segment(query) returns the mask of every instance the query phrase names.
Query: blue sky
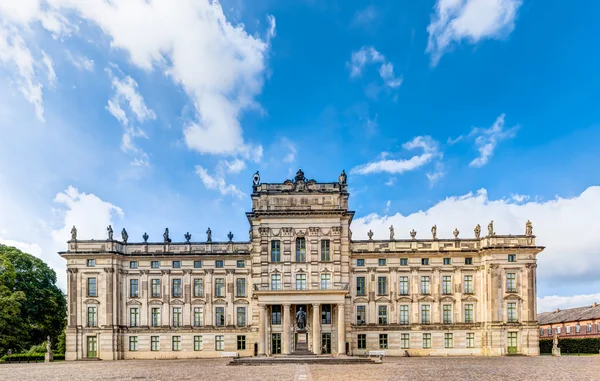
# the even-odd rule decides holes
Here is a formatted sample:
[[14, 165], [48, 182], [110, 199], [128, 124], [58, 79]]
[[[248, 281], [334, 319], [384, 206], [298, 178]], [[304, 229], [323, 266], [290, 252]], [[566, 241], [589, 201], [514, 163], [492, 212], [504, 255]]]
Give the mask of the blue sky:
[[392, 223], [399, 238], [414, 228], [422, 239], [435, 223], [440, 236], [450, 236], [455, 227], [469, 238], [477, 222], [484, 226], [493, 218], [498, 234], [523, 234], [526, 219], [532, 219], [539, 244], [548, 247], [539, 257], [538, 286], [540, 310], [591, 303], [600, 299], [600, 263], [597, 216], [600, 211], [600, 159], [596, 142], [600, 137], [598, 22], [599, 3], [581, 0], [576, 7], [557, 1], [479, 0], [400, 1], [224, 1], [186, 0], [176, 1], [83, 2], [72, 0], [30, 0], [0, 3], [0, 240], [41, 256], [57, 270], [63, 285], [64, 262], [55, 252], [64, 249], [72, 224], [78, 225], [81, 238], [102, 238], [109, 223], [118, 231], [125, 226], [134, 241], [145, 232], [158, 241], [167, 225], [176, 239], [188, 231], [200, 239], [209, 225], [218, 240], [231, 230], [237, 239], [247, 239], [248, 225], [244, 212], [250, 209], [251, 175], [258, 169], [264, 182], [282, 182], [301, 167], [309, 178], [333, 182], [343, 168], [348, 174], [352, 209], [356, 211], [354, 239], [371, 229], [383, 239]]

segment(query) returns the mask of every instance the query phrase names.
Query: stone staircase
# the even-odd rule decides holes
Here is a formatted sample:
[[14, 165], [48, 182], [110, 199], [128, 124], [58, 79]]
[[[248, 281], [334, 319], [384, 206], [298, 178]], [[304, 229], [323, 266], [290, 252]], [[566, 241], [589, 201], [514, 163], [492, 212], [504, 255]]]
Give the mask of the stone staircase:
[[243, 365], [250, 366], [266, 365], [289, 364], [319, 364], [332, 365], [365, 364], [376, 364], [380, 363], [369, 358], [361, 357], [333, 357], [328, 355], [324, 356], [319, 356], [312, 354], [308, 356], [296, 355], [283, 356], [265, 357], [254, 357], [234, 358], [227, 364], [233, 366], [239, 366]]

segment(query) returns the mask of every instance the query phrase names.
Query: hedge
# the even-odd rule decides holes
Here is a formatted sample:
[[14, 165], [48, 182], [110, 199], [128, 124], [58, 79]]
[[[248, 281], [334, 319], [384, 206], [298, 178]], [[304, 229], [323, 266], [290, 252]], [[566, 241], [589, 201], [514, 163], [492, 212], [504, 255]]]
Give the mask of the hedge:
[[[600, 338], [570, 338], [560, 339], [557, 342], [562, 354], [572, 353], [570, 354], [579, 353], [589, 353], [598, 354], [600, 351]], [[539, 341], [540, 353], [552, 353], [553, 340], [549, 339], [542, 339]]]
[[[14, 354], [10, 356], [6, 355], [0, 358], [0, 362], [43, 362], [45, 359], [45, 353], [35, 353], [31, 354], [25, 353], [20, 354]], [[63, 354], [53, 354], [53, 360], [65, 360], [65, 355]]]

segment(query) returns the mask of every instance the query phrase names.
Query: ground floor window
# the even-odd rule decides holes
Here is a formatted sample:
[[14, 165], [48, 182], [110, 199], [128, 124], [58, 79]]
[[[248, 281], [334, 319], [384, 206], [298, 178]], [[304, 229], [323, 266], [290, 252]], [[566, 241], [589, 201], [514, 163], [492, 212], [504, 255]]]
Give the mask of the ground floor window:
[[281, 334], [279, 333], [276, 333], [272, 334], [272, 354], [281, 354]]
[[517, 337], [518, 333], [516, 332], [508, 332], [507, 340], [508, 342], [508, 354], [515, 354], [518, 352], [517, 343]]
[[366, 349], [366, 334], [358, 334], [357, 341], [358, 339], [358, 349]]
[[474, 348], [474, 338], [475, 334], [473, 333], [467, 333], [466, 342], [466, 347], [469, 348]]
[[195, 351], [199, 351], [203, 350], [203, 343], [202, 336], [200, 335], [198, 336], [194, 336], [194, 349]]
[[246, 326], [246, 308], [244, 307], [237, 307], [237, 326], [242, 327]]
[[238, 335], [237, 338], [237, 350], [245, 350], [246, 348], [246, 336], [242, 335]]
[[160, 349], [160, 341], [159, 336], [151, 336], [151, 351], [159, 351]]
[[406, 349], [410, 348], [410, 334], [401, 334], [401, 347], [402, 349]]
[[429, 333], [424, 333], [423, 336], [423, 347], [424, 349], [428, 349], [431, 348], [431, 334]]
[[379, 337], [379, 348], [382, 349], [387, 349], [388, 347], [388, 335], [386, 334], [380, 334]]
[[224, 336], [220, 335], [216, 335], [218, 336], [215, 336], [215, 350], [219, 351], [223, 351], [224, 349]]
[[173, 336], [172, 339], [172, 350], [175, 351], [180, 351], [181, 349], [181, 336]]
[[129, 339], [129, 351], [137, 351], [138, 349], [138, 337], [136, 336], [130, 336]]
[[453, 348], [453, 334], [451, 333], [445, 333], [444, 336], [444, 347], [447, 348]]
[[331, 333], [322, 333], [322, 354], [330, 354], [331, 352]]

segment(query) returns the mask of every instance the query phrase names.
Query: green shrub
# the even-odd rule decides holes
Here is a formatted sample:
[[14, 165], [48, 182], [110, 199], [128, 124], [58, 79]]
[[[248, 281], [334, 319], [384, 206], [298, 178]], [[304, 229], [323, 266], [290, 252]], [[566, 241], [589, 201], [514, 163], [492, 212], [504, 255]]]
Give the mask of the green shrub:
[[19, 354], [14, 354], [10, 356], [3, 356], [0, 360], [4, 362], [27, 362], [44, 361], [45, 357], [44, 353], [23, 353]]
[[63, 354], [57, 354], [53, 355], [53, 360], [65, 360], [65, 355]]
[[[600, 351], [600, 338], [570, 338], [560, 339], [557, 341], [562, 354], [572, 353], [570, 354], [583, 353], [589, 353], [598, 354]], [[540, 353], [552, 353], [553, 340], [549, 339], [543, 339], [539, 341]]]

